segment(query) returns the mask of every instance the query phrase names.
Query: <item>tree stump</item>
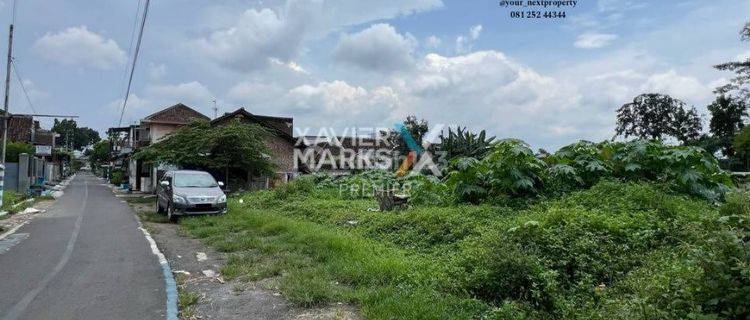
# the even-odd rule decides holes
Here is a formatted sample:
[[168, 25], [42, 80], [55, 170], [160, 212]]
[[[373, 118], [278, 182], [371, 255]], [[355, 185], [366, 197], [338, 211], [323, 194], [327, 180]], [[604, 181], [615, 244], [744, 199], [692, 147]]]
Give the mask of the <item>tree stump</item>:
[[407, 204], [408, 200], [408, 195], [403, 195], [395, 194], [395, 190], [375, 190], [375, 198], [377, 199], [380, 211], [390, 211], [398, 207], [399, 208], [403, 207]]

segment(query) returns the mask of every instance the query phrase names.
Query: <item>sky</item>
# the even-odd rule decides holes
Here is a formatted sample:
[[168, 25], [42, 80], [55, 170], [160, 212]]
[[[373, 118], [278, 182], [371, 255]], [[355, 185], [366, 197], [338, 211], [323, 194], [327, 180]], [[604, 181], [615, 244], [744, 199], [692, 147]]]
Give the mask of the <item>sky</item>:
[[[412, 114], [433, 124], [462, 125], [474, 131], [485, 130], [501, 138], [520, 138], [535, 147], [552, 150], [581, 139], [596, 141], [612, 138], [617, 108], [639, 94], [649, 92], [666, 93], [696, 107], [705, 117], [706, 107], [714, 98], [713, 89], [733, 76], [713, 69], [714, 64], [750, 57], [750, 42], [740, 42], [739, 31], [750, 18], [750, 0], [661, 0], [579, 0], [574, 8], [567, 6], [565, 19], [513, 19], [499, 1], [399, 0], [363, 1], [325, 0], [248, 1], [240, 0], [153, 0], [151, 4], [123, 125], [132, 124], [152, 112], [182, 102], [211, 117], [214, 99], [220, 114], [242, 107], [255, 114], [292, 117], [298, 133], [346, 134], [351, 127], [388, 127]], [[125, 92], [127, 69], [134, 50], [132, 40], [135, 19], [144, 1], [16, 0], [14, 58], [33, 107], [33, 111], [21, 89], [16, 74], [12, 74], [10, 112], [79, 115], [79, 125], [102, 131], [117, 125]], [[0, 17], [7, 27], [13, 20], [13, 0], [0, 0]]]

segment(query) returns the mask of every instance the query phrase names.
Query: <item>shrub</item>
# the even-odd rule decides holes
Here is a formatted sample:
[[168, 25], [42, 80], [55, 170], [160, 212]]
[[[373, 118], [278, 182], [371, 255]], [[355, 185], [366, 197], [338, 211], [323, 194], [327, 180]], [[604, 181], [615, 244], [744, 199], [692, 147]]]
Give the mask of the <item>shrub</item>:
[[298, 195], [302, 195], [307, 194], [313, 191], [315, 187], [314, 177], [308, 176], [303, 176], [284, 184], [282, 184], [274, 188], [274, 196], [278, 199], [285, 199], [292, 196]]
[[454, 278], [464, 277], [457, 286], [485, 300], [497, 302], [514, 301], [561, 317], [572, 308], [580, 308], [586, 304], [596, 308], [597, 290], [615, 285], [627, 278], [630, 272], [642, 266], [645, 260], [655, 252], [698, 240], [695, 234], [701, 227], [705, 213], [716, 212], [708, 203], [666, 193], [657, 187], [646, 184], [603, 181], [588, 190], [576, 192], [561, 199], [533, 207], [510, 218], [496, 221], [480, 236], [464, 243], [461, 252], [457, 257]]
[[404, 188], [410, 194], [409, 203], [416, 205], [446, 205], [452, 203], [451, 195], [447, 186], [434, 176], [427, 176], [420, 174], [415, 174], [406, 177], [403, 182]]
[[536, 194], [541, 186], [542, 176], [546, 166], [544, 162], [536, 157], [527, 144], [519, 140], [508, 139], [494, 143], [488, 156], [481, 160], [477, 160], [473, 158], [458, 158], [452, 162], [452, 169], [446, 178], [446, 183], [458, 201], [474, 203], [478, 203], [490, 196], [520, 196]]
[[120, 171], [113, 171], [111, 174], [110, 182], [115, 185], [119, 185], [123, 183], [125, 178], [125, 176], [124, 172]]
[[6, 149], [6, 162], [19, 162], [19, 156], [21, 153], [25, 153], [31, 156], [35, 155], [35, 150], [33, 146], [27, 143], [23, 142], [8, 142]]
[[0, 210], [9, 212], [10, 213], [16, 213], [25, 209], [25, 206], [14, 206], [26, 199], [26, 197], [12, 190], [4, 190], [2, 195], [3, 199], [3, 204]]
[[612, 177], [628, 180], [644, 180], [670, 183], [676, 191], [697, 195], [713, 201], [718, 200], [733, 184], [728, 174], [720, 169], [717, 159], [700, 148], [691, 146], [667, 146], [657, 141], [635, 140], [628, 142], [610, 142], [594, 143], [583, 141], [563, 147], [553, 155], [545, 159], [550, 166], [548, 177], [550, 184], [564, 191], [580, 187], [589, 187], [603, 178]]
[[454, 161], [445, 181], [458, 201], [476, 203], [484, 201], [488, 198], [517, 197], [530, 197], [542, 191], [549, 195], [558, 196], [580, 188], [590, 187], [606, 177], [634, 181], [653, 181], [667, 184], [675, 191], [699, 196], [712, 201], [719, 201], [733, 184], [729, 175], [719, 167], [718, 160], [700, 148], [689, 146], [667, 146], [655, 141], [637, 140], [626, 142], [610, 142], [594, 143], [583, 141], [563, 147], [556, 153], [540, 159], [533, 154], [527, 144], [517, 140], [503, 140], [493, 145], [492, 152], [484, 159], [461, 158]]

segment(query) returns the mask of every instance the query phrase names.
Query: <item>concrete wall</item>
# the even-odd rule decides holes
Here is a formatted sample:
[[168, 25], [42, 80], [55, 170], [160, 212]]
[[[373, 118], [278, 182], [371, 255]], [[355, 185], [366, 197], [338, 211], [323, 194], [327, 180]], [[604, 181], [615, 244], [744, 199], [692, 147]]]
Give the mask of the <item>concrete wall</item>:
[[154, 143], [160, 140], [165, 136], [182, 126], [180, 125], [163, 124], [153, 123], [149, 123], [151, 143]]
[[17, 191], [18, 187], [19, 163], [6, 163], [5, 165], [4, 180], [3, 178], [4, 186], [4, 190], [12, 190]]

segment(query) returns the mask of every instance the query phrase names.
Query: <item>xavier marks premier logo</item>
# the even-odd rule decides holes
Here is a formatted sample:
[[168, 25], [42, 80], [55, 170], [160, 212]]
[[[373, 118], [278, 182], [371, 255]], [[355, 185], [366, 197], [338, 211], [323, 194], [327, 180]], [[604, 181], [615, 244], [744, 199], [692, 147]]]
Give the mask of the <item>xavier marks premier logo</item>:
[[434, 127], [419, 139], [411, 134], [408, 127], [398, 122], [393, 128], [368, 127], [346, 128], [342, 131], [337, 131], [332, 128], [322, 128], [312, 135], [310, 130], [297, 130], [298, 141], [294, 153], [294, 161], [299, 171], [317, 172], [322, 171], [337, 172], [375, 169], [396, 170], [397, 176], [404, 176], [412, 172], [428, 172], [436, 176], [441, 176], [441, 167], [446, 164], [445, 153], [439, 149], [436, 143], [445, 125], [438, 125]]

